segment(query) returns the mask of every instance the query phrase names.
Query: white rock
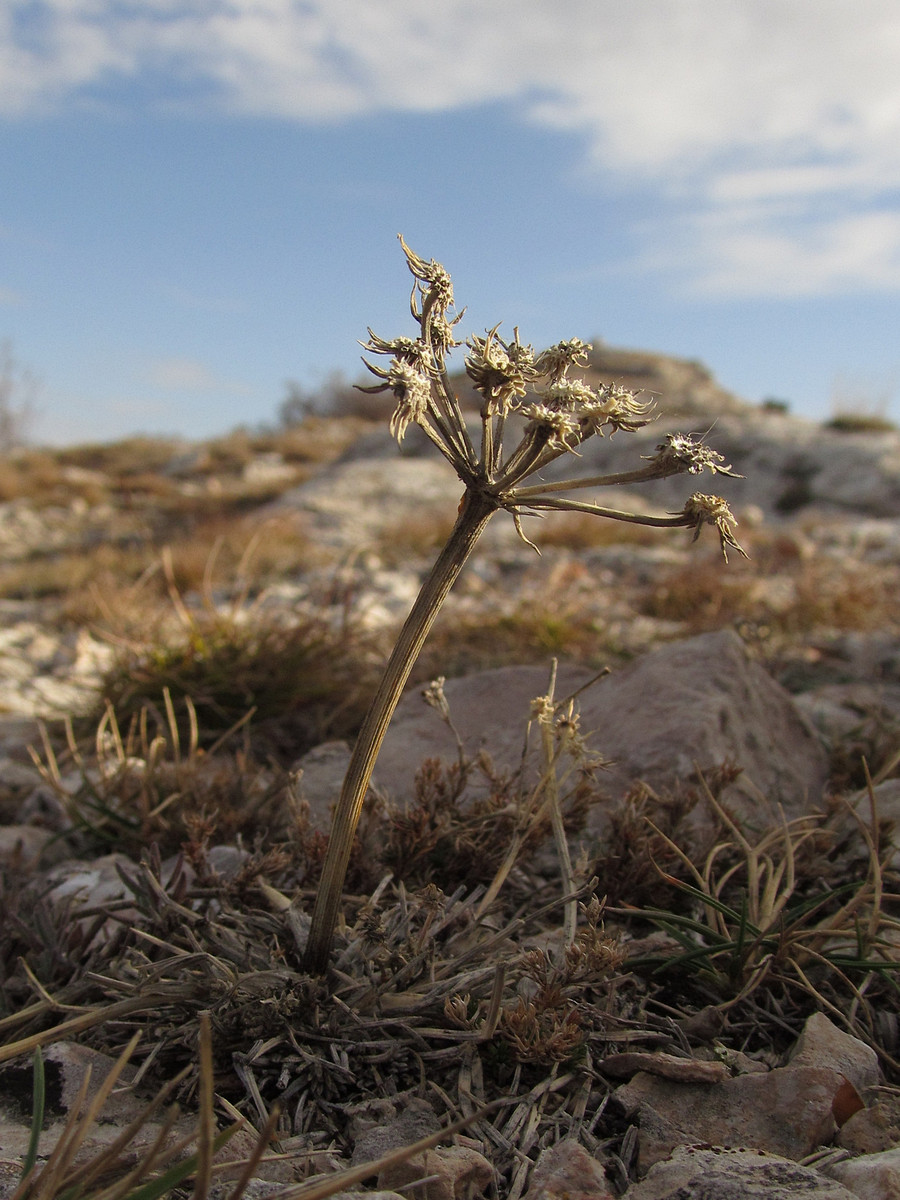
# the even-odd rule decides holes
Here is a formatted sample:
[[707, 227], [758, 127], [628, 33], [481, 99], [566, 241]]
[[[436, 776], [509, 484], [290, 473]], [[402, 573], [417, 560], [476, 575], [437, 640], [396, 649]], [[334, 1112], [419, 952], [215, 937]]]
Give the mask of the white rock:
[[624, 1200], [757, 1200], [818, 1200], [858, 1200], [854, 1193], [839, 1183], [825, 1178], [815, 1170], [777, 1156], [753, 1150], [690, 1146], [678, 1149], [671, 1158], [655, 1165], [644, 1180], [629, 1187]]
[[[602, 680], [578, 697], [582, 730], [593, 747], [616, 762], [601, 778], [605, 789], [622, 792], [637, 778], [663, 787], [694, 776], [695, 763], [705, 770], [728, 758], [743, 765], [745, 776], [729, 789], [728, 800], [755, 825], [778, 818], [777, 804], [783, 804], [789, 817], [805, 813], [820, 800], [827, 769], [825, 754], [786, 692], [748, 657], [736, 634], [727, 632], [705, 635], [665, 647]], [[472, 753], [485, 746], [497, 766], [514, 768], [520, 761], [531, 699], [546, 692], [549, 673], [543, 668], [510, 667], [448, 681], [445, 690], [455, 725]], [[425, 757], [456, 758], [455, 738], [436, 712], [425, 705], [417, 691], [403, 698], [388, 732], [377, 766], [379, 784], [400, 796], [409, 796], [415, 772]], [[555, 696], [559, 698], [590, 681], [593, 673], [580, 667], [561, 667]]]
[[814, 1013], [807, 1020], [790, 1057], [790, 1066], [829, 1067], [844, 1076], [863, 1096], [882, 1081], [877, 1054], [870, 1046], [836, 1026], [824, 1013]]
[[859, 1200], [896, 1200], [900, 1195], [900, 1146], [875, 1154], [870, 1154], [837, 1163], [827, 1169], [827, 1174], [845, 1186]]

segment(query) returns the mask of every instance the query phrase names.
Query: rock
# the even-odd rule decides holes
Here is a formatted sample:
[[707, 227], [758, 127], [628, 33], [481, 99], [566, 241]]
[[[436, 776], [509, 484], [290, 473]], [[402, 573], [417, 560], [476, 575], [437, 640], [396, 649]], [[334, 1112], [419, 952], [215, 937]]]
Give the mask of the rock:
[[[778, 820], [777, 804], [783, 805], [788, 818], [805, 813], [820, 799], [827, 772], [826, 755], [787, 694], [760, 666], [750, 660], [738, 636], [725, 630], [669, 645], [604, 679], [580, 695], [581, 728], [591, 746], [615, 762], [602, 776], [603, 788], [622, 794], [635, 778], [666, 787], [695, 776], [695, 763], [704, 771], [729, 759], [743, 765], [745, 776], [729, 788], [726, 797], [739, 815], [758, 828], [762, 814]], [[547, 671], [541, 668], [508, 667], [446, 682], [445, 691], [453, 719], [470, 752], [485, 746], [498, 767], [514, 768], [520, 760], [530, 701], [547, 690]], [[427, 756], [455, 759], [456, 747], [452, 732], [416, 692], [404, 697], [391, 724], [377, 766], [379, 784], [400, 796], [409, 796], [415, 772]], [[588, 682], [593, 674], [582, 668], [561, 666], [556, 691], [557, 699]]]
[[896, 1200], [900, 1193], [900, 1146], [878, 1153], [866, 1155], [836, 1163], [826, 1168], [827, 1174], [845, 1186], [859, 1200]]
[[[890, 862], [891, 869], [896, 872], [900, 871], [900, 778], [886, 780], [874, 788], [877, 812], [880, 819], [889, 823], [891, 827], [890, 840], [893, 850]], [[870, 812], [868, 795], [864, 795], [855, 807], [865, 820]]]
[[[378, 1176], [378, 1189], [393, 1189], [413, 1195], [419, 1200], [475, 1200], [486, 1193], [494, 1178], [494, 1171], [489, 1161], [473, 1148], [456, 1145], [421, 1152], [399, 1164], [381, 1171]], [[428, 1183], [414, 1188], [410, 1187], [415, 1181], [435, 1175]]]
[[311, 830], [327, 833], [330, 829], [332, 808], [339, 796], [351, 753], [349, 745], [343, 741], [330, 741], [315, 747], [294, 763], [291, 769], [297, 780], [297, 792], [302, 800], [308, 804], [308, 819]]
[[851, 1115], [841, 1127], [836, 1138], [836, 1144], [854, 1155], [874, 1154], [900, 1146], [900, 1104], [893, 1107], [887, 1104], [877, 1103], [870, 1107], [861, 1109]]
[[89, 949], [115, 936], [123, 927], [123, 923], [136, 923], [139, 916], [137, 909], [125, 903], [133, 895], [119, 873], [119, 868], [128, 876], [134, 873], [135, 865], [126, 855], [116, 852], [91, 861], [69, 860], [47, 872], [46, 877], [47, 886], [46, 901], [54, 906], [67, 906], [73, 920], [79, 920], [79, 910], [96, 910], [107, 904], [115, 907], [116, 919], [111, 918], [96, 929], [94, 916], [81, 919], [80, 923], [85, 932], [92, 928], [93, 934]]
[[[44, 786], [42, 776], [34, 765], [27, 764], [3, 754], [0, 758], [0, 781], [5, 789], [24, 790]], [[5, 746], [4, 737], [8, 730], [11, 734], [11, 742], [16, 738], [9, 727], [14, 723], [8, 717], [0, 718], [0, 746]], [[29, 730], [29, 738], [32, 734], [35, 744], [39, 739], [38, 723], [15, 718], [15, 724], [24, 724]]]
[[[397, 457], [395, 450], [386, 458], [369, 458], [334, 464], [303, 484], [286, 492], [268, 508], [268, 512], [283, 514], [286, 509], [307, 513], [314, 521], [317, 541], [332, 546], [358, 549], [386, 537], [390, 539], [392, 530], [407, 531], [410, 527], [448, 529], [456, 515], [465, 487], [445, 459]], [[517, 544], [517, 536], [512, 521], [499, 518], [490, 522], [479, 543], [481, 550]]]
[[222, 844], [209, 848], [206, 855], [206, 864], [220, 879], [228, 881], [233, 880], [251, 857], [249, 850], [239, 846], [226, 844]]
[[881, 1075], [877, 1054], [870, 1046], [835, 1026], [823, 1013], [814, 1013], [807, 1020], [803, 1030], [793, 1049], [789, 1062], [789, 1066], [827, 1067], [845, 1077], [863, 1097], [880, 1083]]
[[[0, 867], [33, 867], [49, 849], [55, 835], [52, 830], [26, 825], [0, 825]], [[57, 845], [57, 856], [67, 854], [65, 848]]]
[[396, 1191], [380, 1190], [367, 1190], [363, 1191], [352, 1190], [333, 1193], [330, 1200], [410, 1200]]
[[285, 462], [283, 455], [278, 452], [267, 452], [258, 454], [242, 467], [242, 478], [244, 483], [261, 487], [280, 486], [296, 480], [298, 473], [297, 466]]
[[[68, 1116], [86, 1077], [91, 1076], [85, 1100], [89, 1104], [114, 1066], [115, 1059], [85, 1046], [60, 1040], [43, 1048], [46, 1089], [46, 1111], [49, 1119]], [[0, 1069], [0, 1086], [4, 1104], [14, 1116], [25, 1121], [31, 1116], [33, 1065], [29, 1059], [4, 1064]], [[146, 1110], [146, 1101], [136, 1097], [127, 1085], [135, 1074], [133, 1068], [127, 1066], [98, 1116], [103, 1123], [125, 1125]]]
[[[412, 1144], [421, 1139], [439, 1131], [441, 1125], [430, 1105], [414, 1097], [407, 1097], [401, 1110], [398, 1114], [388, 1118], [384, 1116], [376, 1123], [359, 1115], [354, 1122], [354, 1142], [350, 1166], [358, 1166], [374, 1161], [395, 1150]], [[394, 1106], [391, 1102], [387, 1102], [389, 1112]], [[379, 1184], [388, 1188], [394, 1184]]]
[[895, 751], [900, 737], [900, 688], [897, 684], [856, 682], [841, 684], [827, 684], [796, 696], [795, 703], [817, 733], [828, 751], [844, 769], [858, 770], [861, 759], [865, 756], [873, 776]]
[[711, 1085], [680, 1084], [641, 1073], [613, 1094], [628, 1114], [639, 1114], [638, 1164], [641, 1172], [670, 1155], [677, 1146], [699, 1143], [764, 1150], [792, 1159], [801, 1159], [832, 1138], [835, 1127], [832, 1111], [833, 1098], [843, 1078], [830, 1068], [803, 1066], [775, 1069], [765, 1074], [748, 1073]]
[[385, 528], [410, 521], [410, 513], [433, 512], [436, 519], [455, 514], [464, 486], [444, 460], [390, 458], [340, 463], [328, 468], [314, 478], [285, 493], [272, 507], [298, 509], [315, 516], [317, 539], [333, 545], [358, 547], [375, 540]]
[[586, 1149], [573, 1139], [564, 1139], [556, 1144], [542, 1151], [532, 1172], [524, 1200], [613, 1200], [615, 1194], [610, 1185], [601, 1162], [590, 1155]]
[[625, 1194], [625, 1200], [796, 1200], [800, 1195], [805, 1200], [859, 1200], [845, 1186], [825, 1178], [815, 1170], [774, 1155], [755, 1150], [689, 1146], [680, 1148], [670, 1158], [653, 1166], [644, 1180], [631, 1186]]

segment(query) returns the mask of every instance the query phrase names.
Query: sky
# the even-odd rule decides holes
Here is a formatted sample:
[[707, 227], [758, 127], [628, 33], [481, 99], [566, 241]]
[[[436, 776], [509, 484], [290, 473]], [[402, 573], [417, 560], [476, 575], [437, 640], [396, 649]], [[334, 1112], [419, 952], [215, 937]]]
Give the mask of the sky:
[[822, 420], [841, 407], [900, 417], [900, 7], [896, 0], [374, 0], [0, 0], [0, 340], [15, 358], [13, 380], [37, 379], [32, 440], [49, 444], [110, 440], [142, 432], [202, 438], [274, 420], [289, 379], [315, 390], [335, 371], [361, 379], [359, 342], [369, 325], [382, 337], [416, 333], [408, 311], [409, 276], [395, 235], [451, 271], [466, 336], [496, 325], [540, 347], [574, 336], [702, 360], [725, 386], [751, 402], [780, 398], [799, 414]]

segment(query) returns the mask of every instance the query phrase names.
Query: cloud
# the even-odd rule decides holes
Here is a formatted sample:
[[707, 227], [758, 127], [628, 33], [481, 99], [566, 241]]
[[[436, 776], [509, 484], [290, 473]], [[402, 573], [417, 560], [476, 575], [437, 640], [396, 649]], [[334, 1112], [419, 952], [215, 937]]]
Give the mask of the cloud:
[[189, 358], [173, 357], [159, 359], [150, 364], [147, 373], [147, 380], [154, 387], [164, 391], [197, 393], [224, 392], [232, 394], [249, 394], [249, 390], [241, 383], [224, 379], [201, 361]]
[[[665, 229], [646, 230], [645, 241], [653, 245], [633, 267], [651, 273], [668, 273], [676, 280], [675, 289], [694, 296], [727, 297], [776, 296], [790, 298], [843, 294], [861, 291], [886, 293], [900, 291], [900, 211], [876, 210], [818, 219], [790, 217], [780, 221], [769, 213], [755, 214], [726, 210], [688, 218], [680, 225], [667, 222]], [[690, 257], [691, 271], [683, 269]]]
[[[895, 286], [892, 221], [900, 179], [900, 11], [895, 0], [752, 0], [724, 5], [720, 0], [542, 0], [447, 0], [431, 6], [416, 0], [148, 0], [8, 0], [0, 20], [0, 111], [9, 115], [51, 108], [73, 98], [115, 104], [117, 82], [152, 79], [155, 102], [217, 107], [231, 112], [322, 123], [373, 111], [426, 112], [505, 102], [534, 124], [581, 136], [589, 169], [622, 186], [651, 190], [661, 203], [695, 212], [694, 235], [711, 237], [688, 251], [684, 265], [719, 254], [720, 268], [695, 277], [721, 289], [725, 267], [741, 276], [740, 290], [785, 273], [759, 269], [754, 252], [777, 258], [780, 247], [822, 287]], [[875, 251], [888, 239], [888, 264]]]

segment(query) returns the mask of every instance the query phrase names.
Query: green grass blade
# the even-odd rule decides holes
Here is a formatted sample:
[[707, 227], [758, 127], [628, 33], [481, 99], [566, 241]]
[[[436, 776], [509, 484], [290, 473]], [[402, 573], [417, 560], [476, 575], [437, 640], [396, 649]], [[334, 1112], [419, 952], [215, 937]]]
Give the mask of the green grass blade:
[[36, 1163], [40, 1136], [43, 1126], [46, 1096], [46, 1083], [42, 1052], [39, 1046], [35, 1049], [33, 1071], [33, 1105], [32, 1118], [29, 1141], [23, 1165], [21, 1178], [24, 1180]]

